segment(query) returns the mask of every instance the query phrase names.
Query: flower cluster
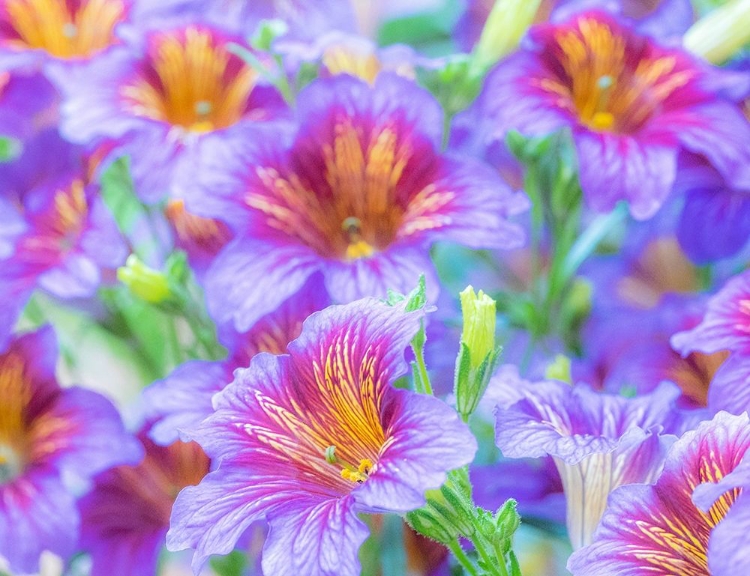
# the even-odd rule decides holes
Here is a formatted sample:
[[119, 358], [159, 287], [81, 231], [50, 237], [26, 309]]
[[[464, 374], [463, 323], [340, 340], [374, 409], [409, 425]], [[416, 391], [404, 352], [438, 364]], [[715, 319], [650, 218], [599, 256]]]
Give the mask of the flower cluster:
[[749, 573], [750, 496], [750, 264], [750, 7], [747, 2], [711, 3], [694, 0], [468, 0], [460, 11], [450, 2], [367, 2], [347, 0], [0, 0], [0, 575], [390, 576], [671, 574], [728, 576]]

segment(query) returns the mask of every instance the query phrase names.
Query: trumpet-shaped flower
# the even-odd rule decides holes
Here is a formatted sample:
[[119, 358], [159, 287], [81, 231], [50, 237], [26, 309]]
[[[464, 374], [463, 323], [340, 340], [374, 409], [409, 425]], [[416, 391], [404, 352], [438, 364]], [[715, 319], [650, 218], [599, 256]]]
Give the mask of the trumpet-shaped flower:
[[591, 208], [601, 211], [611, 209], [619, 200], [628, 200], [633, 217], [646, 220], [658, 210], [674, 186], [679, 151], [687, 150], [705, 157], [730, 184], [741, 188], [750, 186], [750, 125], [734, 102], [722, 96], [722, 90], [746, 81], [711, 67], [679, 49], [666, 47], [601, 11], [580, 12], [564, 23], [538, 25], [529, 31], [528, 45], [499, 64], [488, 76], [483, 92], [459, 125], [467, 122], [481, 126], [475, 136], [486, 148], [500, 141], [510, 129], [530, 136], [543, 135], [564, 128], [571, 128], [577, 153], [580, 183]]
[[573, 554], [567, 568], [576, 576], [611, 574], [626, 576], [653, 574], [688, 576], [730, 576], [745, 573], [748, 566], [747, 550], [735, 538], [747, 534], [747, 525], [740, 525], [744, 533], [732, 533], [731, 545], [724, 530], [738, 527], [731, 519], [747, 515], [747, 504], [740, 489], [747, 482], [746, 478], [731, 477], [736, 470], [739, 476], [747, 476], [747, 465], [742, 463], [750, 446], [750, 422], [747, 415], [735, 416], [720, 411], [711, 421], [701, 423], [695, 430], [685, 433], [670, 449], [663, 470], [653, 485], [635, 484], [621, 487], [612, 493], [605, 513], [592, 543]]
[[154, 444], [143, 429], [139, 436], [145, 450], [145, 458], [140, 464], [115, 467], [100, 474], [94, 480], [93, 489], [78, 502], [81, 518], [80, 548], [92, 555], [92, 574], [116, 576], [147, 576], [155, 574], [158, 556], [164, 545], [172, 507], [177, 494], [184, 486], [195, 485], [209, 472], [209, 460], [197, 444], [178, 441], [165, 447]]
[[194, 567], [197, 571], [209, 555], [228, 553], [248, 525], [265, 516], [271, 530], [263, 551], [263, 572], [276, 575], [343, 576], [359, 574], [358, 548], [368, 535], [359, 513], [405, 512], [423, 505], [425, 491], [441, 486], [449, 470], [470, 463], [477, 447], [473, 435], [452, 409], [438, 399], [391, 387], [395, 379], [406, 371], [403, 351], [419, 328], [422, 312], [407, 312], [367, 298], [344, 306], [333, 306], [311, 316], [304, 324], [300, 337], [288, 345], [289, 355], [257, 354], [247, 370], [237, 370], [234, 382], [213, 398], [215, 412], [191, 434], [220, 465], [196, 487], [185, 488], [177, 498], [167, 539], [169, 549], [195, 548]]
[[278, 91], [260, 81], [259, 74], [228, 48], [231, 43], [242, 44], [241, 40], [215, 27], [199, 24], [182, 24], [177, 27], [173, 24], [148, 32], [141, 45], [114, 50], [73, 71], [77, 81], [59, 81], [65, 100], [62, 107], [61, 131], [70, 141], [87, 144], [109, 141], [115, 145], [112, 155], [128, 155], [137, 193], [146, 201], [155, 201], [170, 193], [177, 194], [180, 185], [193, 179], [196, 159], [210, 151], [211, 142], [238, 123], [266, 120], [280, 114], [285, 107]]
[[365, 296], [385, 297], [388, 287], [406, 294], [423, 272], [429, 275], [427, 286], [433, 288], [432, 299], [438, 286], [429, 257], [429, 247], [437, 240], [455, 241], [473, 247], [511, 247], [522, 243], [522, 229], [506, 219], [527, 207], [526, 197], [512, 193], [489, 167], [473, 160], [439, 154], [443, 114], [437, 102], [424, 90], [395, 74], [380, 72], [373, 85], [346, 75], [316, 81], [300, 93], [298, 112], [301, 126], [291, 144], [280, 131], [253, 127], [224, 141], [206, 161], [191, 192], [186, 194], [186, 207], [199, 215], [225, 219], [238, 235], [216, 259], [205, 280], [209, 308], [219, 323], [231, 320], [241, 332], [290, 296], [315, 272], [321, 271], [332, 300], [346, 303]]
[[521, 396], [518, 401], [507, 406], [501, 404], [496, 411], [496, 443], [505, 456], [514, 458], [552, 456], [560, 473], [567, 502], [567, 524], [570, 539], [575, 550], [588, 543], [604, 510], [608, 495], [616, 487], [626, 483], [645, 482], [655, 478], [662, 466], [667, 449], [677, 437], [672, 434], [682, 431], [683, 421], [674, 408], [674, 402], [679, 394], [675, 387], [664, 384], [651, 393], [632, 399], [595, 392], [584, 385], [571, 386], [557, 381], [531, 383], [507, 382], [516, 387], [513, 394]]
[[74, 551], [79, 521], [73, 488], [67, 481], [72, 478], [85, 479], [114, 465], [135, 461], [142, 456], [136, 441], [125, 432], [116, 409], [103, 397], [91, 391], [78, 388], [61, 389], [55, 380], [54, 369], [57, 351], [52, 329], [45, 329], [11, 341], [0, 357], [0, 504], [0, 557], [4, 557], [14, 572], [36, 574], [40, 555], [44, 549], [65, 557]]

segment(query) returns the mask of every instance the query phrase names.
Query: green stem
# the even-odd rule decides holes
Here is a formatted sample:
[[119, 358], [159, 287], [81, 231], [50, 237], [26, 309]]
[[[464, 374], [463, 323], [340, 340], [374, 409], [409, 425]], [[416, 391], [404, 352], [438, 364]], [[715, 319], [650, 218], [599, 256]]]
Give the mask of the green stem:
[[467, 573], [473, 576], [479, 576], [479, 572], [470, 559], [463, 550], [458, 540], [453, 540], [446, 545]]
[[496, 555], [487, 551], [486, 543], [481, 536], [478, 534], [472, 541], [479, 555], [485, 564], [489, 573], [498, 576], [508, 576], [507, 570], [504, 564], [504, 554]]
[[415, 379], [415, 390], [419, 393], [430, 395], [433, 395], [433, 389], [429, 377], [424, 358], [423, 346], [412, 346], [415, 356], [419, 377]]

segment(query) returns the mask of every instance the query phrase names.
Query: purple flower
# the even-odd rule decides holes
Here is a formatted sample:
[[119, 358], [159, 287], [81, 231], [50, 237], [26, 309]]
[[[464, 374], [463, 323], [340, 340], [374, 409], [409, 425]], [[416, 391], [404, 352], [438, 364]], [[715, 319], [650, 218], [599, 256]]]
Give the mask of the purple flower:
[[[542, 0], [535, 19], [539, 23], [546, 20], [559, 21], [574, 13], [589, 9], [601, 9], [634, 21], [640, 31], [658, 38], [668, 37], [672, 35], [681, 36], [694, 21], [693, 7], [688, 0]], [[466, 11], [456, 25], [454, 32], [457, 41], [463, 51], [470, 52], [474, 44], [478, 41], [494, 4], [493, 0], [469, 0]]]
[[54, 334], [50, 328], [12, 340], [0, 357], [0, 389], [2, 396], [0, 407], [0, 555], [7, 560], [12, 571], [23, 573], [37, 573], [40, 552], [48, 550], [65, 558], [74, 551], [79, 521], [73, 490], [66, 482], [75, 478], [84, 480], [101, 471], [118, 464], [137, 461], [141, 454], [138, 445], [125, 431], [117, 411], [108, 400], [96, 393], [79, 388], [60, 389], [54, 374], [57, 352]]
[[564, 23], [539, 25], [530, 30], [527, 46], [500, 63], [488, 76], [483, 92], [459, 125], [474, 122], [477, 140], [488, 147], [512, 129], [531, 136], [547, 134], [566, 127], [571, 129], [577, 153], [580, 182], [588, 202], [594, 210], [609, 211], [619, 200], [628, 200], [632, 215], [640, 220], [652, 217], [670, 193], [675, 179], [678, 153], [684, 149], [704, 156], [732, 186], [750, 187], [750, 125], [734, 102], [723, 98], [719, 88], [730, 90], [729, 83], [741, 80], [701, 62], [680, 49], [663, 47], [601, 11], [579, 13]]
[[675, 334], [671, 340], [672, 346], [684, 356], [697, 352], [708, 354], [729, 351], [729, 357], [715, 374], [709, 389], [708, 404], [713, 411], [724, 410], [737, 414], [750, 408], [750, 272], [746, 271], [728, 281], [722, 289], [709, 300], [705, 318], [693, 329]]
[[210, 554], [227, 554], [246, 527], [264, 516], [269, 522], [270, 532], [263, 551], [263, 572], [277, 575], [342, 576], [359, 574], [358, 549], [369, 533], [358, 513], [406, 512], [424, 504], [424, 491], [440, 487], [448, 471], [471, 462], [477, 447], [474, 437], [452, 409], [438, 399], [391, 387], [395, 379], [406, 371], [403, 351], [420, 326], [421, 312], [408, 313], [368, 298], [345, 306], [333, 306], [308, 318], [298, 339], [288, 345], [289, 355], [257, 354], [247, 370], [237, 370], [234, 382], [213, 398], [216, 411], [193, 432], [194, 437], [220, 466], [196, 487], [183, 489], [176, 502], [167, 539], [169, 549], [195, 548], [193, 566], [197, 572]]
[[195, 485], [209, 472], [209, 461], [197, 443], [176, 442], [166, 447], [158, 446], [149, 440], [145, 430], [138, 435], [145, 451], [145, 458], [140, 464], [115, 467], [100, 474], [94, 480], [93, 489], [78, 502], [81, 524], [80, 548], [91, 554], [93, 562], [92, 573], [114, 576], [147, 576], [155, 574], [158, 556], [164, 545], [172, 507], [177, 493], [186, 486]]
[[[576, 576], [607, 574], [629, 575], [652, 574], [671, 574], [729, 576], [746, 572], [735, 568], [748, 566], [747, 551], [736, 538], [746, 538], [747, 525], [740, 524], [744, 532], [731, 532], [731, 544], [726, 531], [739, 526], [731, 520], [747, 515], [747, 501], [739, 502], [740, 492], [732, 483], [745, 484], [747, 471], [746, 464], [741, 464], [750, 446], [750, 422], [747, 415], [734, 416], [721, 412], [713, 420], [701, 423], [696, 430], [685, 433], [670, 449], [663, 471], [653, 485], [625, 485], [612, 493], [605, 513], [592, 543], [573, 554], [567, 568]], [[729, 478], [736, 469], [739, 477]], [[693, 498], [700, 503], [700, 508], [693, 503]]]
[[179, 27], [154, 30], [147, 34], [140, 49], [132, 47], [113, 50], [68, 74], [69, 78], [57, 78], [65, 98], [62, 108], [61, 132], [71, 141], [86, 144], [110, 141], [116, 145], [112, 155], [128, 155], [137, 193], [146, 201], [156, 201], [168, 194], [179, 196], [179, 189], [195, 177], [195, 164], [202, 155], [207, 154], [214, 140], [223, 138], [224, 132], [240, 123], [267, 120], [283, 113], [285, 106], [276, 89], [261, 83], [258, 73], [229, 51], [227, 46], [232, 42], [242, 44], [241, 40], [212, 27], [196, 24], [183, 24]]
[[277, 130], [254, 128], [225, 141], [206, 162], [193, 189], [186, 196], [186, 206], [197, 214], [226, 220], [238, 235], [217, 258], [207, 275], [206, 292], [210, 311], [218, 322], [233, 321], [238, 330], [243, 331], [299, 289], [309, 276], [319, 271], [324, 275], [326, 288], [334, 301], [349, 302], [364, 296], [385, 296], [388, 287], [406, 294], [423, 272], [429, 275], [427, 283], [433, 301], [438, 287], [429, 257], [429, 246], [438, 240], [451, 240], [472, 247], [513, 247], [523, 239], [521, 228], [507, 221], [507, 217], [527, 208], [525, 196], [512, 194], [489, 168], [476, 161], [439, 154], [443, 114], [437, 102], [425, 91], [394, 74], [380, 73], [373, 86], [347, 75], [317, 81], [300, 93], [298, 113], [302, 125], [292, 143]]
[[234, 371], [238, 368], [247, 368], [255, 355], [262, 352], [281, 354], [286, 351], [287, 344], [299, 336], [303, 322], [309, 315], [322, 309], [329, 304], [319, 278], [313, 278], [303, 288], [274, 311], [260, 319], [248, 332], [239, 334], [230, 326], [220, 327], [219, 339], [229, 350], [229, 357], [220, 363], [200, 360], [187, 362], [176, 369], [166, 378], [151, 385], [144, 392], [144, 399], [149, 417], [155, 420], [150, 430], [150, 436], [160, 444], [169, 444], [177, 439], [181, 430], [190, 429], [212, 414], [212, 397], [232, 382]]
[[560, 472], [567, 503], [567, 524], [570, 539], [575, 550], [588, 543], [604, 510], [608, 494], [617, 486], [628, 483], [649, 481], [659, 472], [667, 449], [676, 438], [672, 434], [683, 429], [684, 423], [673, 407], [678, 391], [665, 383], [652, 393], [631, 399], [598, 393], [581, 384], [574, 386], [555, 381], [532, 383], [510, 379], [506, 384], [514, 387], [513, 394], [521, 397], [516, 403], [499, 404], [496, 414], [496, 443], [504, 455], [511, 458], [552, 456]]
[[53, 60], [65, 62], [80, 62], [91, 58], [119, 42], [115, 34], [116, 26], [127, 19], [132, 0], [50, 0], [43, 2], [31, 0], [4, 0], [0, 5], [0, 68], [34, 65], [45, 60]]
[[693, 261], [702, 264], [733, 256], [739, 252], [747, 245], [750, 238], [750, 186], [743, 189], [733, 187], [712, 167], [700, 159], [690, 158], [681, 164], [675, 188], [685, 194], [685, 201], [677, 229], [677, 235], [681, 246]]
[[22, 74], [14, 72], [0, 72], [0, 136], [22, 139], [30, 138], [37, 131], [53, 123], [54, 115], [52, 111], [56, 96], [53, 86], [42, 76], [38, 74]]
[[1, 192], [10, 198], [17, 197], [19, 206], [14, 202], [8, 203], [10, 215], [4, 215], [3, 219], [11, 219], [13, 233], [4, 239], [0, 234], [0, 346], [10, 333], [17, 318], [34, 289], [38, 287], [60, 298], [91, 297], [101, 282], [103, 269], [116, 267], [125, 260], [127, 249], [111, 216], [98, 193], [98, 187], [89, 181], [89, 171], [79, 150], [65, 143], [53, 132], [45, 132], [27, 145], [24, 155], [13, 165], [2, 171], [9, 176], [3, 179]]

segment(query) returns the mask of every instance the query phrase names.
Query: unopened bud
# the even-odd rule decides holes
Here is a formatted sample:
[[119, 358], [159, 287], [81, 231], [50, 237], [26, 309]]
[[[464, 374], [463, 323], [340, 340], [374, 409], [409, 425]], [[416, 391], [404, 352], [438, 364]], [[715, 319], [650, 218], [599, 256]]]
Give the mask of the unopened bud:
[[481, 74], [506, 55], [514, 50], [534, 20], [542, 0], [496, 0], [484, 26], [479, 40], [474, 50], [473, 55], [476, 70]]
[[726, 61], [750, 41], [750, 0], [732, 0], [719, 7], [695, 23], [688, 29], [683, 38], [684, 47], [689, 51], [715, 64], [720, 64]]
[[125, 266], [118, 268], [117, 273], [118, 279], [129, 288], [131, 292], [143, 300], [152, 303], [160, 303], [170, 297], [171, 292], [167, 278], [164, 274], [149, 267], [138, 258], [135, 254], [131, 254], [127, 260]]

